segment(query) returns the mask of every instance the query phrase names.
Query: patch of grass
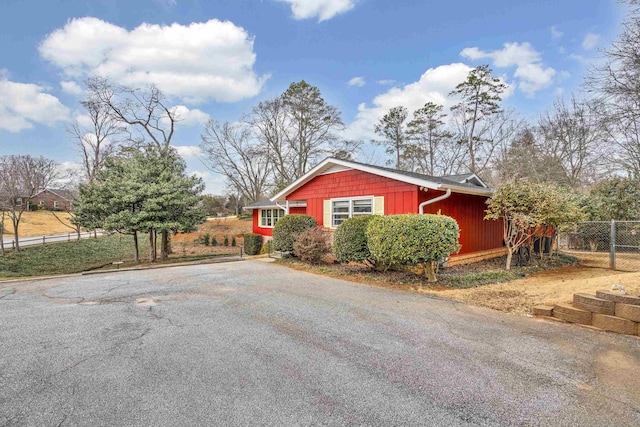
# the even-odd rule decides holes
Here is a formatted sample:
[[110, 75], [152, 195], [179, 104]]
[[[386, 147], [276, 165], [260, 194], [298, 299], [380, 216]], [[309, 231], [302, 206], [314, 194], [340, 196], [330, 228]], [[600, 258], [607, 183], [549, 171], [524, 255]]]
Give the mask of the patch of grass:
[[489, 284], [506, 282], [523, 277], [524, 273], [519, 273], [515, 271], [497, 270], [487, 270], [485, 271], [475, 271], [455, 273], [448, 273], [440, 274], [439, 279], [439, 285], [449, 288], [464, 289], [481, 286]]
[[[43, 246], [27, 247], [18, 252], [8, 251], [6, 257], [0, 257], [0, 279], [18, 278], [22, 277], [77, 273], [90, 270], [115, 268], [112, 264], [115, 261], [124, 261], [120, 268], [135, 266], [133, 240], [132, 236], [125, 235], [121, 236], [113, 235], [95, 239], [91, 238], [77, 241], [54, 243]], [[200, 260], [221, 255], [236, 254], [235, 250], [224, 253], [217, 253], [188, 255], [178, 252], [172, 255], [168, 260], [155, 263], [159, 264]], [[147, 235], [141, 234], [139, 238], [139, 249], [142, 262], [147, 265], [144, 258], [149, 252]]]

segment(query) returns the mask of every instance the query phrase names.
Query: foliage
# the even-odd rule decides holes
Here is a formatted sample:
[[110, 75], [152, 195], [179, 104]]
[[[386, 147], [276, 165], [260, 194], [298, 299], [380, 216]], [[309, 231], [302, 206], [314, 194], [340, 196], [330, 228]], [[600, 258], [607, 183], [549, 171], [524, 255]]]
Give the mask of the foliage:
[[218, 244], [218, 243], [216, 235], [213, 235], [211, 238], [211, 245], [213, 246], [217, 246]]
[[369, 215], [359, 215], [347, 219], [340, 224], [334, 234], [333, 240], [334, 254], [339, 262], [363, 262], [371, 258], [371, 253], [368, 248], [367, 243], [367, 238], [366, 233], [367, 227], [373, 216]]
[[331, 252], [330, 235], [320, 227], [316, 226], [307, 228], [301, 232], [294, 234], [293, 245], [294, 254], [303, 261], [315, 264], [319, 263], [325, 255]]
[[479, 146], [483, 141], [476, 135], [476, 127], [479, 122], [487, 119], [491, 116], [501, 113], [500, 105], [502, 92], [506, 89], [506, 85], [498, 78], [493, 76], [491, 68], [487, 65], [481, 65], [470, 71], [469, 75], [465, 81], [457, 85], [455, 89], [451, 91], [450, 96], [458, 97], [462, 100], [451, 108], [452, 111], [461, 113], [463, 123], [469, 125], [468, 131], [464, 142], [467, 146], [470, 162], [470, 172], [475, 173], [478, 171], [476, 165], [476, 152]]
[[246, 233], [244, 236], [244, 252], [248, 255], [257, 255], [260, 251], [262, 247], [263, 241], [263, 236], [258, 234], [250, 233]]
[[424, 106], [413, 113], [413, 119], [408, 123], [407, 128], [408, 136], [412, 143], [412, 150], [408, 153], [413, 160], [417, 163], [418, 168], [410, 168], [429, 175], [435, 175], [438, 169], [442, 169], [441, 164], [441, 152], [443, 147], [454, 135], [450, 132], [443, 129], [445, 125], [444, 120], [448, 114], [443, 113], [443, 105], [435, 104], [431, 102], [427, 102]]
[[602, 181], [594, 186], [591, 190], [589, 197], [583, 198], [582, 204], [587, 215], [587, 219], [591, 221], [632, 220], [636, 220], [640, 219], [640, 180], [636, 178], [628, 178], [614, 177]]
[[494, 194], [487, 202], [485, 219], [496, 220], [501, 220], [503, 224], [503, 236], [508, 253], [506, 264], [506, 270], [510, 269], [513, 254], [523, 245], [529, 243], [537, 230], [550, 226], [557, 227], [562, 224], [581, 220], [583, 215], [575, 195], [567, 190], [550, 184], [538, 183], [533, 183], [527, 180], [515, 178], [498, 186]]
[[227, 235], [225, 235], [224, 238], [223, 245], [225, 246], [229, 246], [229, 239]]
[[374, 129], [375, 133], [383, 137], [384, 141], [375, 141], [381, 145], [386, 145], [386, 152], [389, 154], [395, 154], [396, 159], [395, 164], [395, 169], [402, 169], [401, 156], [407, 142], [408, 137], [405, 122], [408, 115], [407, 109], [401, 105], [390, 109], [388, 113], [383, 116], [376, 125]]
[[294, 252], [293, 243], [294, 235], [303, 231], [308, 228], [317, 226], [317, 222], [312, 216], [299, 214], [291, 214], [293, 215], [288, 215], [278, 220], [273, 229], [273, 244], [274, 250], [288, 252]]
[[460, 235], [458, 225], [454, 219], [443, 215], [428, 215], [406, 214], [405, 215], [373, 216], [367, 227], [367, 239], [370, 252], [377, 265], [386, 270], [395, 265], [406, 266], [424, 265], [425, 273], [431, 282], [437, 280], [435, 275], [438, 262], [459, 251], [460, 247], [458, 240]]
[[203, 236], [203, 242], [205, 246], [208, 246], [210, 243], [210, 235], [211, 234], [207, 233]]
[[231, 246], [234, 247], [237, 245], [236, 236], [234, 236], [236, 235], [232, 236], [231, 242]]

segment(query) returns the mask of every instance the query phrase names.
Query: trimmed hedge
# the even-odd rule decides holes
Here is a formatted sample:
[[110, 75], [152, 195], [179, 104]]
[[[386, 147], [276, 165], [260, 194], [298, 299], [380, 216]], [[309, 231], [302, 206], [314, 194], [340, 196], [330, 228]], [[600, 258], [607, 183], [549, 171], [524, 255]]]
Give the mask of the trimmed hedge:
[[303, 231], [308, 228], [317, 226], [316, 220], [312, 217], [308, 215], [298, 214], [290, 214], [292, 215], [287, 215], [277, 221], [273, 229], [273, 246], [276, 251], [293, 252], [293, 247], [294, 235]]
[[244, 252], [248, 255], [255, 255], [259, 254], [262, 247], [263, 241], [263, 236], [258, 234], [250, 233], [246, 233], [244, 236]]
[[333, 240], [334, 252], [337, 260], [341, 262], [363, 262], [371, 257], [371, 253], [367, 245], [367, 238], [366, 233], [368, 224], [374, 217], [370, 215], [360, 215], [344, 220], [337, 228], [334, 234]]
[[377, 265], [386, 270], [395, 265], [404, 266], [424, 266], [426, 276], [432, 281], [436, 280], [435, 274], [438, 261], [458, 252], [460, 248], [458, 241], [459, 237], [459, 228], [457, 222], [451, 217], [439, 215], [404, 214], [406, 215], [376, 216], [369, 222], [366, 232], [369, 250]]

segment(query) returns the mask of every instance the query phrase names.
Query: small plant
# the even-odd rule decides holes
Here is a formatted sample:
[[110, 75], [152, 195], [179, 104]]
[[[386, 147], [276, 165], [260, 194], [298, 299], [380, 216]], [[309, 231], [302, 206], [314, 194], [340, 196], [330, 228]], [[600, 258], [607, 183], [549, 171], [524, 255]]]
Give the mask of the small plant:
[[262, 235], [252, 233], [248, 233], [244, 235], [244, 252], [248, 255], [257, 255], [261, 250], [263, 242], [263, 238]]
[[329, 242], [330, 236], [319, 226], [308, 228], [299, 233], [296, 233], [293, 240], [293, 248], [295, 255], [303, 261], [315, 264], [319, 263], [325, 255], [327, 255], [331, 250], [331, 246]]
[[227, 234], [226, 236], [225, 234], [224, 239], [223, 245], [225, 246], [229, 246], [229, 240]]
[[205, 246], [209, 246], [210, 242], [210, 235], [211, 234], [207, 233], [203, 236], [203, 242]]
[[273, 249], [285, 252], [294, 252], [293, 245], [294, 235], [303, 231], [308, 228], [316, 227], [317, 225], [316, 219], [308, 215], [292, 214], [284, 217], [277, 221], [273, 229]]
[[211, 245], [213, 246], [217, 246], [218, 244], [218, 243], [217, 239], [215, 235], [214, 234], [211, 238]]
[[232, 247], [236, 247], [237, 245], [236, 236], [232, 236], [231, 245]]

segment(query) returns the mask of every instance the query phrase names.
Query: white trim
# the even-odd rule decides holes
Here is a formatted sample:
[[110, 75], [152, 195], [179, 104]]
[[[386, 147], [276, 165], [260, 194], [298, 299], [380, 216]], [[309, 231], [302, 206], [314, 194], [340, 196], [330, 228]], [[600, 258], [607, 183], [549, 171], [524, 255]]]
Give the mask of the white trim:
[[327, 158], [308, 172], [270, 199], [272, 201], [284, 201], [287, 195], [304, 185], [316, 176], [329, 171], [337, 165], [345, 167], [346, 170], [353, 169], [411, 184], [429, 189], [438, 190], [442, 190], [451, 189], [453, 192], [474, 195], [491, 196], [494, 191], [483, 187], [477, 189], [442, 183], [438, 183], [428, 180], [409, 176], [361, 164], [333, 158]]
[[284, 210], [278, 207], [272, 207], [270, 208], [262, 208], [258, 209], [258, 228], [272, 229], [277, 221], [278, 220], [287, 215], [286, 214], [286, 213], [280, 217], [278, 217], [274, 222], [273, 219], [274, 217], [272, 212], [271, 218], [272, 220], [272, 225], [270, 226], [266, 225], [262, 226], [262, 211], [281, 211], [285, 212]]
[[[338, 226], [334, 224], [334, 208], [333, 206], [334, 202], [347, 201], [349, 202], [349, 210], [347, 214], [349, 219], [356, 215], [374, 215], [374, 196], [356, 196], [354, 197], [347, 197], [335, 198], [329, 199], [330, 205], [330, 225], [328, 228], [334, 229], [338, 227]], [[353, 201], [357, 200], [369, 200], [371, 204], [371, 213], [362, 213], [354, 214], [353, 209]]]

